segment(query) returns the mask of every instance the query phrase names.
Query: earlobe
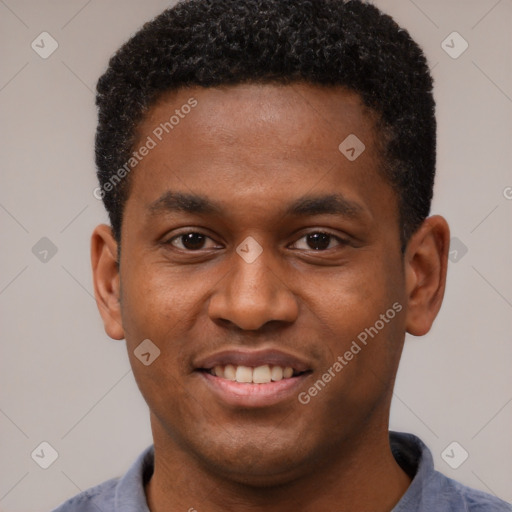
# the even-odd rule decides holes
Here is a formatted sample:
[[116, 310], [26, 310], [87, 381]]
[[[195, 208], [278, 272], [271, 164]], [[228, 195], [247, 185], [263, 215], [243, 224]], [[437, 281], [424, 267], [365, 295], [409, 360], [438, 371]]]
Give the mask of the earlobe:
[[439, 216], [434, 216], [425, 220], [418, 230], [413, 234], [407, 246], [404, 258], [406, 282], [407, 304], [406, 328], [409, 333], [416, 336], [422, 336], [429, 331], [440, 309], [445, 289], [450, 235], [448, 225], [445, 219]]
[[91, 237], [91, 258], [94, 286], [94, 291], [96, 300], [100, 314], [103, 320], [105, 331], [113, 339], [119, 340], [124, 338], [124, 332], [122, 324], [120, 297], [120, 281], [119, 268], [117, 260], [117, 243], [112, 234], [111, 228], [106, 225], [100, 225], [95, 228]]

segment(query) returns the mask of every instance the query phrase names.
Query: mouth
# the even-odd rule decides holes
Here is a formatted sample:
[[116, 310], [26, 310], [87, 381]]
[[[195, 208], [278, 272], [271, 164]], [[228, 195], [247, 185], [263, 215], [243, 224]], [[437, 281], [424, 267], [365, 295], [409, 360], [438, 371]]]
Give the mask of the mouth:
[[306, 377], [314, 371], [308, 364], [296, 357], [277, 351], [259, 351], [255, 352], [233, 351], [226, 351], [207, 358], [199, 363], [195, 371], [202, 376], [202, 380], [209, 390], [219, 399], [226, 404], [238, 407], [260, 407], [274, 405], [287, 399], [295, 399], [299, 389]]
[[284, 379], [288, 379], [305, 374], [308, 371], [301, 371], [295, 370], [290, 366], [284, 366], [266, 364], [255, 367], [240, 365], [227, 364], [226, 366], [218, 365], [209, 369], [199, 369], [213, 376], [239, 383], [250, 384], [267, 384], [273, 382], [278, 382]]

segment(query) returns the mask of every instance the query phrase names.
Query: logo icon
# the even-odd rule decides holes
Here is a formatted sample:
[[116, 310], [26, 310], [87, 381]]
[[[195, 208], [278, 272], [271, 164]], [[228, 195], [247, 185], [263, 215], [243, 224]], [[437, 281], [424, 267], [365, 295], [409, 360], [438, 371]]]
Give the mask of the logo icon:
[[449, 260], [453, 263], [457, 263], [468, 253], [468, 248], [460, 239], [456, 237], [452, 237], [450, 241]]
[[161, 352], [159, 348], [149, 339], [145, 339], [136, 347], [134, 351], [134, 355], [146, 366], [150, 365], [159, 357]]
[[442, 49], [453, 59], [457, 59], [468, 49], [469, 45], [467, 41], [458, 32], [454, 31], [446, 37], [441, 44]]
[[349, 134], [343, 141], [338, 148], [341, 153], [350, 161], [354, 161], [364, 152], [366, 148], [363, 142], [354, 134]]
[[43, 59], [49, 58], [57, 49], [59, 45], [57, 41], [47, 32], [44, 31], [34, 39], [31, 44], [32, 49]]
[[58, 249], [52, 241], [46, 237], [42, 237], [32, 248], [32, 253], [43, 263], [47, 263], [57, 253]]
[[59, 455], [57, 451], [47, 442], [43, 441], [33, 450], [31, 454], [31, 458], [43, 469], [48, 469], [57, 459]]
[[251, 263], [255, 261], [263, 251], [262, 247], [253, 237], [249, 236], [238, 245], [236, 251], [247, 263]]
[[445, 448], [441, 454], [442, 459], [453, 469], [457, 469], [466, 461], [469, 456], [469, 454], [458, 442], [454, 441]]

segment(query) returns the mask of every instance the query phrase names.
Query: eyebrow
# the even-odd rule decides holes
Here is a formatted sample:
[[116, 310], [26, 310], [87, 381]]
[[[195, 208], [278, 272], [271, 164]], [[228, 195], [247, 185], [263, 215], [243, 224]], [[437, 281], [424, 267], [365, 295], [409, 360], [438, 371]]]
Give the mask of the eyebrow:
[[[359, 203], [349, 200], [340, 194], [330, 194], [326, 195], [306, 195], [289, 204], [284, 213], [285, 216], [299, 216], [301, 217], [319, 215], [323, 214], [338, 215], [353, 219], [363, 215], [366, 210]], [[160, 213], [175, 212], [182, 212], [194, 214], [212, 215], [213, 214], [222, 214], [223, 210], [220, 204], [204, 196], [197, 194], [171, 191], [167, 191], [158, 199], [150, 204], [148, 208], [151, 217]]]
[[285, 214], [295, 216], [309, 216], [325, 214], [344, 216], [350, 218], [356, 218], [363, 214], [365, 210], [361, 205], [353, 201], [348, 200], [342, 194], [330, 194], [319, 196], [305, 196], [297, 200], [288, 207]]
[[201, 214], [218, 214], [222, 212], [221, 207], [206, 197], [197, 194], [167, 191], [158, 199], [149, 205], [148, 209], [151, 216], [165, 212], [181, 212]]

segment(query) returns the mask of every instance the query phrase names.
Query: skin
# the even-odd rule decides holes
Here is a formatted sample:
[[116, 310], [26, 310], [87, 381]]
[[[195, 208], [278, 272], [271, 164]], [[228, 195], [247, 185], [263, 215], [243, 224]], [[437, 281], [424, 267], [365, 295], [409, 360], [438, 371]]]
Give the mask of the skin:
[[[406, 332], [419, 336], [428, 332], [440, 307], [445, 287], [449, 231], [446, 221], [437, 215], [424, 221], [401, 253], [396, 194], [379, 172], [378, 135], [373, 114], [363, 106], [358, 95], [343, 88], [297, 85], [242, 85], [206, 89], [192, 88], [166, 94], [152, 107], [138, 129], [141, 142], [193, 96], [199, 103], [138, 165], [132, 175], [122, 223], [120, 266], [116, 259], [118, 247], [108, 226], [98, 225], [92, 236], [92, 261], [96, 299], [109, 337], [126, 340], [135, 379], [149, 407], [155, 447], [155, 471], [145, 491], [151, 512], [170, 510], [227, 511], [307, 511], [392, 510], [411, 482], [391, 455], [388, 436], [388, 419], [393, 386]], [[397, 301], [403, 309], [305, 406], [294, 396], [268, 407], [235, 407], [214, 396], [194, 366], [197, 360], [222, 349], [279, 348], [306, 361], [312, 371], [302, 381], [299, 391], [307, 391], [365, 329], [373, 325]], [[286, 215], [287, 206], [303, 196], [323, 196], [335, 193], [358, 205], [357, 213]], [[149, 208], [167, 191], [199, 194], [218, 204], [219, 212], [207, 214]], [[162, 354], [149, 366], [142, 365], [133, 352], [141, 341], [150, 338]], [[355, 134], [367, 147], [352, 163], [337, 148], [349, 134]], [[262, 254], [250, 265], [235, 250], [250, 235], [262, 246]], [[194, 232], [206, 235], [202, 247], [192, 250], [177, 235]], [[306, 234], [329, 232], [328, 247], [319, 249]]]

